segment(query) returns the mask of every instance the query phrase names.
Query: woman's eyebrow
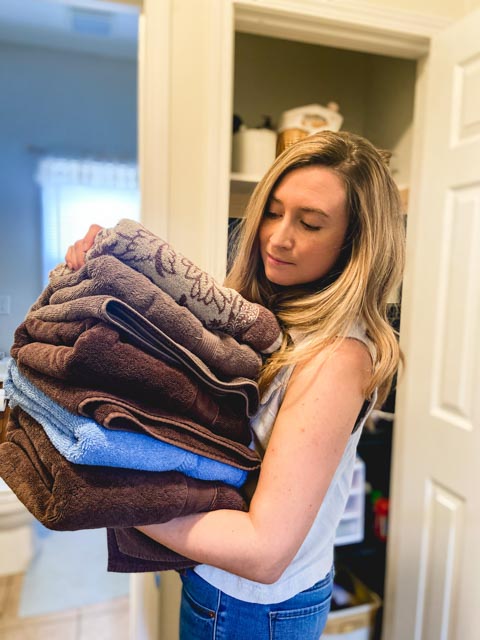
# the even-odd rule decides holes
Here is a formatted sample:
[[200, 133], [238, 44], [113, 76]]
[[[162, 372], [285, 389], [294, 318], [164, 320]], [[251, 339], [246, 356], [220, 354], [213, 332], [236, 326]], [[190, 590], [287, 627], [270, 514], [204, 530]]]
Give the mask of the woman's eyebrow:
[[[315, 213], [320, 215], [325, 218], [330, 218], [330, 216], [322, 209], [314, 207], [303, 206], [298, 208], [298, 210], [304, 213]], [[283, 201], [274, 195], [271, 195], [268, 201], [269, 205], [272, 202], [283, 206]]]

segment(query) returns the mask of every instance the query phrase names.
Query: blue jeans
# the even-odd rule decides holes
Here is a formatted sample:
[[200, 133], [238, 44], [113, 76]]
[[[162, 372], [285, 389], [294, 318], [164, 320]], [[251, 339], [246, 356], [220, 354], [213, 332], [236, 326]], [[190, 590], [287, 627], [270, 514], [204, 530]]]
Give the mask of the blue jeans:
[[183, 584], [180, 617], [180, 640], [318, 640], [325, 626], [330, 606], [333, 582], [333, 571], [310, 588], [283, 602], [267, 605], [245, 602], [229, 596], [212, 586], [189, 568], [181, 576]]

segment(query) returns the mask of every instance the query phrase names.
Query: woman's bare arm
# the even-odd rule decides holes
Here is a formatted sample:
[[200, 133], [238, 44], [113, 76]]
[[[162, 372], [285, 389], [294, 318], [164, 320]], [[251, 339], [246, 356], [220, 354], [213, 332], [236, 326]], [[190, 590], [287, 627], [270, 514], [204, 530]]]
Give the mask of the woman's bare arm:
[[364, 400], [364, 391], [371, 373], [371, 358], [365, 345], [353, 339], [346, 339], [331, 357], [322, 362], [320, 355], [295, 369], [279, 412], [262, 465], [259, 481], [248, 512], [222, 510], [182, 517], [162, 524], [137, 527], [140, 531], [170, 548], [200, 563], [207, 563], [249, 579], [265, 583], [275, 582], [295, 556], [313, 523], [341, 457]]

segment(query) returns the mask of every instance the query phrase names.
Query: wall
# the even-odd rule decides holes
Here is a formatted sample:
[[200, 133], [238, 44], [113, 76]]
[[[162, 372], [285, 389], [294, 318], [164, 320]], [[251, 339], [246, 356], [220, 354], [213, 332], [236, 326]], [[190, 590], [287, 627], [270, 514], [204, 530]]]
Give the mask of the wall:
[[402, 10], [448, 18], [458, 19], [477, 8], [480, 8], [480, 0], [419, 0], [381, 0], [370, 0], [371, 4], [375, 4], [384, 7]]
[[0, 315], [0, 351], [8, 351], [12, 342], [13, 332], [41, 290], [40, 233], [39, 193], [33, 179], [39, 150], [59, 154], [135, 159], [137, 152], [137, 80], [136, 61], [113, 59], [4, 43], [0, 43], [0, 85], [2, 89], [0, 110], [0, 295], [11, 295], [11, 315]]
[[332, 100], [338, 102], [344, 121], [341, 128], [365, 136], [378, 146], [394, 151], [395, 156], [392, 160], [396, 178], [400, 185], [408, 184], [411, 147], [411, 131], [415, 85], [416, 62], [412, 61], [254, 35], [237, 33], [235, 40], [235, 70], [234, 111], [240, 115], [248, 127], [260, 125], [262, 114], [269, 114], [277, 126], [282, 111], [307, 104], [318, 103], [325, 105]]

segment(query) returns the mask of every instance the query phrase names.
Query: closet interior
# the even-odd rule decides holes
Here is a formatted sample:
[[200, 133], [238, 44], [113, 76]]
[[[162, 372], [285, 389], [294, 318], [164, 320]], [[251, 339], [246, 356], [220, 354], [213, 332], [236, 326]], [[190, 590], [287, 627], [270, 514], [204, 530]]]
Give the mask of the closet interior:
[[[239, 117], [246, 128], [263, 127], [266, 119], [275, 130], [283, 112], [303, 105], [337, 103], [343, 119], [342, 129], [365, 136], [377, 146], [392, 153], [390, 164], [393, 175], [401, 191], [407, 221], [408, 193], [411, 171], [411, 151], [413, 136], [413, 117], [417, 61], [265, 36], [235, 32], [234, 94], [233, 109], [237, 127]], [[363, 534], [359, 542], [336, 545], [336, 564], [345, 566], [383, 601], [384, 593], [386, 550], [388, 542], [388, 505], [392, 448], [392, 434], [395, 427], [395, 388], [386, 403], [369, 422], [362, 435], [358, 451], [365, 468], [365, 494], [361, 512], [363, 520]], [[234, 228], [260, 175], [245, 175], [237, 171], [232, 173], [230, 187], [229, 230]], [[392, 325], [400, 331], [400, 291], [390, 305]], [[377, 613], [373, 638], [381, 638], [382, 608]]]

